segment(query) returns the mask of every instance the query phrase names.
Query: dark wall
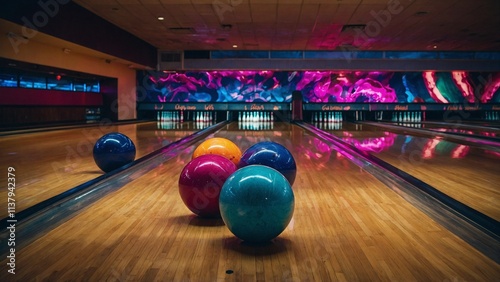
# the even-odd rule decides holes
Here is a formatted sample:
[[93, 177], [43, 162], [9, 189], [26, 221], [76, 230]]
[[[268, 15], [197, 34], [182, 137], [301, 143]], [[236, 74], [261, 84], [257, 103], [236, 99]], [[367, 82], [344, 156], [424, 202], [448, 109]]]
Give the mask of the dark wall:
[[56, 106], [101, 106], [103, 103], [102, 94], [98, 93], [65, 91], [25, 88], [8, 88], [2, 87], [0, 90], [0, 105], [11, 105]]
[[22, 126], [57, 124], [78, 122], [81, 123], [89, 121], [88, 109], [95, 109], [103, 107], [103, 96], [99, 93], [64, 91], [38, 89], [16, 88], [9, 88], [1, 87], [0, 92], [0, 128], [12, 128]]
[[18, 128], [21, 126], [46, 125], [50, 124], [77, 123], [82, 123], [87, 122], [87, 115], [86, 113], [87, 107], [77, 106], [2, 106], [0, 108], [0, 129], [9, 128]]
[[0, 10], [0, 18], [2, 18], [21, 25], [23, 27], [18, 30], [13, 30], [14, 33], [24, 36], [28, 40], [37, 34], [29, 31], [26, 27], [99, 51], [146, 66], [156, 68], [157, 55], [157, 51], [155, 47], [106, 21], [80, 6], [68, 0], [17, 0], [15, 1], [4, 1]]
[[117, 94], [118, 83], [116, 79], [105, 79], [107, 80], [102, 80], [100, 85], [101, 87], [101, 92], [103, 96], [103, 102], [102, 113], [101, 117], [113, 121], [118, 121], [118, 92]]

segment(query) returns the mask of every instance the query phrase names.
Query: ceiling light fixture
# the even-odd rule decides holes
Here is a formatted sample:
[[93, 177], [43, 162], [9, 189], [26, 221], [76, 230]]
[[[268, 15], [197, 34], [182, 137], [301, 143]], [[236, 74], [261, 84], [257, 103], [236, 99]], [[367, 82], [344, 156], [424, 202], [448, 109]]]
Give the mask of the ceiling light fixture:
[[239, 46], [235, 44], [231, 46], [234, 48], [237, 48]]
[[163, 21], [164, 19], [164, 17], [161, 17], [161, 16], [157, 18], [159, 21]]

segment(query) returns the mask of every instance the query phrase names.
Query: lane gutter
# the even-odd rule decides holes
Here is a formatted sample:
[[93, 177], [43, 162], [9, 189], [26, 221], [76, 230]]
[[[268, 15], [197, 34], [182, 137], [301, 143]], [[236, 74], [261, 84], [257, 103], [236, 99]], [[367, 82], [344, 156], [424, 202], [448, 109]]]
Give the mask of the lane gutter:
[[491, 138], [486, 136], [476, 137], [465, 134], [455, 133], [447, 133], [434, 130], [418, 128], [414, 128], [389, 124], [385, 123], [369, 122], [363, 122], [359, 124], [364, 124], [393, 130], [396, 131], [422, 136], [431, 136], [433, 137], [438, 136], [450, 141], [456, 142], [460, 142], [468, 145], [477, 146], [496, 152], [500, 152], [500, 141], [496, 138]]

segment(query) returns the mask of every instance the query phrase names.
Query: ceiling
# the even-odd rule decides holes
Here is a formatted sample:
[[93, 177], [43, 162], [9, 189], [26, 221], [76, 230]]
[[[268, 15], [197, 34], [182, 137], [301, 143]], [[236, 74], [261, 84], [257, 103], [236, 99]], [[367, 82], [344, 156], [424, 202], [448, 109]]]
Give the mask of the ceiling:
[[500, 51], [500, 1], [496, 0], [285, 0], [75, 0], [77, 4], [147, 42], [161, 50], [344, 50], [348, 48], [363, 50], [421, 50]]

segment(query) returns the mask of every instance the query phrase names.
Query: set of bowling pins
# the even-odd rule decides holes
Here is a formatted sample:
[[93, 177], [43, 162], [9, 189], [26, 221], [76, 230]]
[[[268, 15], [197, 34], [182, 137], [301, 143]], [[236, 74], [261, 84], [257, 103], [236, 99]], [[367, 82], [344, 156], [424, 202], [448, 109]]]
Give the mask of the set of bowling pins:
[[418, 122], [418, 123], [425, 119], [425, 111], [424, 113], [420, 112], [393, 112], [392, 117], [392, 121], [394, 122], [403, 123], [414, 122]]
[[263, 112], [253, 111], [251, 112], [238, 112], [238, 121], [241, 122], [270, 122], [274, 121], [274, 119], [273, 112]]
[[217, 112], [207, 111], [202, 111], [200, 112], [194, 112], [193, 115], [193, 121], [196, 123], [213, 123], [217, 118]]
[[251, 111], [249, 112], [238, 112], [238, 128], [242, 130], [270, 130], [274, 128], [274, 116], [273, 112], [265, 112]]
[[194, 129], [203, 129], [213, 125], [217, 118], [217, 112], [209, 111], [202, 111], [198, 112], [194, 112], [193, 115], [193, 121], [194, 121], [193, 125]]
[[499, 120], [499, 112], [495, 111], [487, 111], [489, 112], [485, 112], [485, 120]]
[[182, 111], [158, 111], [157, 114], [157, 127], [160, 129], [170, 130], [173, 129], [180, 129], [184, 118], [184, 115]]
[[157, 114], [157, 121], [166, 122], [183, 122], [184, 120], [184, 113], [181, 111], [158, 111]]
[[365, 113], [362, 111], [355, 111], [355, 121], [361, 121], [365, 120], [366, 116], [365, 118]]
[[212, 111], [199, 111], [195, 112], [185, 111], [158, 111], [157, 116], [158, 128], [165, 129], [180, 129], [185, 119], [189, 121], [191, 116], [193, 123], [193, 129], [202, 129], [213, 125], [217, 118], [217, 113]]
[[315, 123], [342, 123], [343, 119], [343, 117], [342, 112], [315, 112], [313, 113], [312, 122]]
[[[184, 111], [157, 111], [157, 120], [164, 122], [183, 122], [185, 118]], [[196, 112], [192, 112], [192, 120], [195, 122], [214, 122], [217, 118], [217, 113], [212, 111], [200, 111]], [[189, 119], [190, 112], [186, 112], [187, 114], [186, 119]]]

